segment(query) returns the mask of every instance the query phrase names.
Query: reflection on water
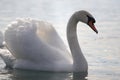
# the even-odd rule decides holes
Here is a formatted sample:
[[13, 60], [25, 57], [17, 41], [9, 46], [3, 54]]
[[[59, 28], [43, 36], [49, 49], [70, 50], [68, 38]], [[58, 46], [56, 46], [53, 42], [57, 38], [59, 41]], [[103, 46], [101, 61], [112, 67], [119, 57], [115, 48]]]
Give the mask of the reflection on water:
[[87, 80], [86, 77], [87, 77], [87, 73], [68, 73], [58, 72], [60, 73], [54, 72], [46, 72], [34, 71], [20, 70], [8, 70], [8, 72], [1, 73], [3, 74], [7, 73], [5, 74], [11, 74], [7, 77], [9, 77], [9, 79], [16, 80]]

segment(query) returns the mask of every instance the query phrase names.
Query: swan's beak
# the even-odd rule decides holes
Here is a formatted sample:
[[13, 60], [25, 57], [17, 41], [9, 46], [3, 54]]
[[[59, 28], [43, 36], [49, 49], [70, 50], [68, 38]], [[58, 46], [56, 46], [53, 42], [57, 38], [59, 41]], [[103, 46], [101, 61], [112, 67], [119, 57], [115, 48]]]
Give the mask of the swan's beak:
[[98, 31], [95, 26], [92, 20], [91, 21], [90, 20], [88, 24], [92, 29], [93, 30], [97, 33], [98, 33]]

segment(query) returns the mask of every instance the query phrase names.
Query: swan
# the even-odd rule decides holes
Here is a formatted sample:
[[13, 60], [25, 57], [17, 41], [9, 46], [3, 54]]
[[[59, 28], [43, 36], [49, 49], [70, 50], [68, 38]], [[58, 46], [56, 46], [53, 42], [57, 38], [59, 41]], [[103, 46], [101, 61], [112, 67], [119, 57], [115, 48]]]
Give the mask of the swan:
[[99, 33], [98, 32], [94, 25], [95, 21], [94, 17], [88, 12], [83, 10], [79, 10], [81, 11], [76, 11], [71, 17], [68, 22], [67, 27], [67, 38], [71, 53], [68, 51], [64, 43], [54, 28], [50, 23], [29, 18], [22, 19], [18, 19], [10, 24], [8, 26], [4, 33], [6, 46], [9, 51], [0, 51], [0, 55], [3, 59], [6, 64], [6, 66], [10, 67], [14, 69], [18, 69], [37, 70], [44, 71], [63, 72], [87, 72], [88, 70], [88, 64], [82, 52], [78, 43], [76, 30], [77, 26], [77, 23], [80, 21], [86, 24], [97, 33]]

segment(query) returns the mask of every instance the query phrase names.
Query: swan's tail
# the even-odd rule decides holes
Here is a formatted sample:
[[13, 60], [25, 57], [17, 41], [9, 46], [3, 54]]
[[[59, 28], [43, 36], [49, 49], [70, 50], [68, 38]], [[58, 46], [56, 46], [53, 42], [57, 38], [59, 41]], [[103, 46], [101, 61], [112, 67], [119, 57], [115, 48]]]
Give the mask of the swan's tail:
[[15, 60], [14, 56], [12, 56], [10, 52], [7, 50], [0, 49], [0, 57], [2, 58], [6, 65], [6, 68], [13, 68], [13, 65]]

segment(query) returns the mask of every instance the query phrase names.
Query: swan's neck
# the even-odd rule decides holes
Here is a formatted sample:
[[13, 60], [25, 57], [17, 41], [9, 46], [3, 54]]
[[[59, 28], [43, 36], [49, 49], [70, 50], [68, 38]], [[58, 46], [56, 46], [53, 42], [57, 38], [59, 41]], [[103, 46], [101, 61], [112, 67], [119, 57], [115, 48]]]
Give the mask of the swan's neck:
[[81, 51], [77, 38], [77, 32], [76, 32], [78, 20], [76, 18], [74, 14], [70, 19], [67, 26], [67, 37], [70, 48], [73, 58], [73, 70], [76, 71], [86, 72], [88, 68], [87, 62], [84, 56]]

